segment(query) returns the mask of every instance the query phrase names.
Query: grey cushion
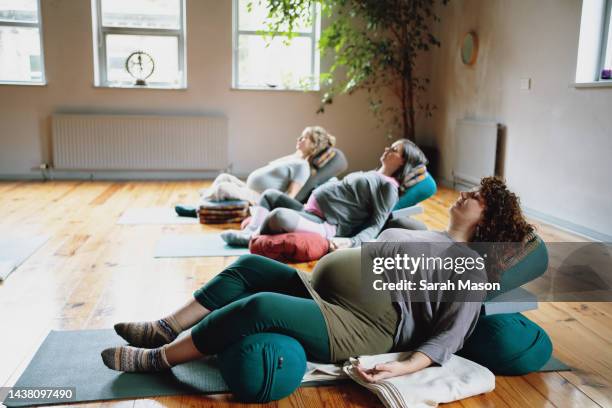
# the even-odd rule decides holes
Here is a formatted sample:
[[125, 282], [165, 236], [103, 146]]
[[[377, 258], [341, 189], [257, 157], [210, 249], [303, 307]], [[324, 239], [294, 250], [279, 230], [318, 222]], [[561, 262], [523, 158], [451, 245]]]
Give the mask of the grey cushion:
[[305, 203], [312, 192], [315, 188], [323, 184], [333, 177], [337, 176], [343, 172], [348, 168], [348, 162], [343, 152], [336, 148], [332, 148], [336, 153], [334, 157], [322, 168], [317, 171], [316, 174], [310, 176], [310, 177], [295, 197], [300, 202]]

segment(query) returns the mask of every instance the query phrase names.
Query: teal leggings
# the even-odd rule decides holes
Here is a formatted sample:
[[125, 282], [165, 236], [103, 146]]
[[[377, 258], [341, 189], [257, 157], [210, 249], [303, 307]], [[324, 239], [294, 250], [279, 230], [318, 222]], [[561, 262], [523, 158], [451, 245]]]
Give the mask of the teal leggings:
[[192, 328], [192, 338], [197, 349], [202, 353], [207, 355], [216, 354], [246, 336], [257, 333], [268, 332], [283, 334], [294, 338], [302, 344], [310, 360], [324, 362], [330, 361], [329, 341], [326, 324], [320, 309], [309, 293], [294, 268], [279, 262], [257, 255], [244, 255], [237, 260], [194, 293], [195, 300], [212, 312]]

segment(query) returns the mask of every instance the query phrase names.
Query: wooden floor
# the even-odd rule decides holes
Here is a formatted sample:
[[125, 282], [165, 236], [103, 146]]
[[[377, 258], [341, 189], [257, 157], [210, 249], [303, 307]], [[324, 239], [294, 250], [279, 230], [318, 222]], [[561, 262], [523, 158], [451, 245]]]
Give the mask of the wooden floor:
[[[155, 319], [181, 305], [194, 291], [233, 260], [226, 258], [154, 259], [152, 255], [156, 240], [164, 233], [191, 233], [213, 229], [199, 225], [162, 226], [156, 225], [129, 226], [116, 225], [116, 221], [125, 209], [133, 207], [171, 206], [177, 203], [196, 202], [200, 182], [2, 182], [0, 186], [0, 234], [5, 237], [9, 233], [51, 234], [52, 238], [0, 286], [0, 385], [10, 386], [15, 382], [50, 329], [81, 329], [110, 328], [116, 321]], [[444, 407], [612, 407], [612, 303], [546, 303], [527, 315], [545, 328], [553, 340], [556, 356], [577, 369], [573, 372], [533, 374], [521, 377], [497, 377], [495, 392], [446, 405]], [[301, 388], [288, 398], [268, 406], [293, 407], [363, 407], [382, 406], [374, 396], [355, 385], [344, 385], [336, 387]], [[86, 406], [114, 406], [215, 407], [238, 406], [228, 394], [211, 397], [188, 396], [95, 403]], [[447, 220], [447, 209], [456, 196], [456, 192], [442, 189], [436, 196], [424, 203], [426, 211], [420, 218], [432, 228], [443, 228]], [[581, 239], [545, 226], [539, 226], [539, 232], [548, 242]], [[313, 265], [303, 264], [301, 268], [308, 269]]]

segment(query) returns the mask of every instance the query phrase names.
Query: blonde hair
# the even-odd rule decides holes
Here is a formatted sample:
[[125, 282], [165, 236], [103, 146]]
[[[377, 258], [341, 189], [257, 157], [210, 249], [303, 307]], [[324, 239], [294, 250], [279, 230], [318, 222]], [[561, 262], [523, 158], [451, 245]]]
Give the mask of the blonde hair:
[[313, 151], [309, 156], [310, 160], [316, 157], [320, 153], [327, 149], [327, 148], [335, 146], [336, 142], [336, 137], [331, 134], [324, 128], [320, 126], [307, 126], [304, 130], [308, 135], [311, 139], [314, 145]]

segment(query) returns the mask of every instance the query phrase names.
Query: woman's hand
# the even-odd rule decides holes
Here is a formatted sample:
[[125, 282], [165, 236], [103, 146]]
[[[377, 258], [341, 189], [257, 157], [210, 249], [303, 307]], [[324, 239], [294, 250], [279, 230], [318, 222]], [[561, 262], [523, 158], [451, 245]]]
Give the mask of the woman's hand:
[[359, 364], [354, 366], [359, 376], [364, 380], [368, 382], [376, 382], [384, 379], [413, 373], [429, 366], [432, 364], [432, 360], [425, 354], [417, 351], [413, 353], [405, 361], [393, 361], [376, 365], [372, 368], [366, 369]]
[[330, 247], [330, 252], [340, 249], [350, 248], [352, 246], [352, 242], [350, 238], [345, 238], [335, 237], [330, 240], [329, 239]]
[[402, 375], [407, 374], [406, 368], [402, 362], [394, 361], [375, 365], [373, 368], [367, 369], [360, 365], [355, 366], [356, 371], [361, 378], [366, 381], [372, 383], [377, 382], [381, 380]]

